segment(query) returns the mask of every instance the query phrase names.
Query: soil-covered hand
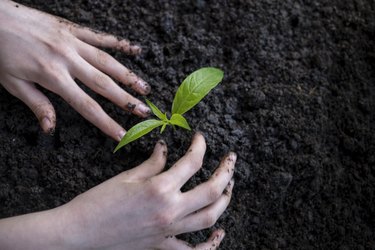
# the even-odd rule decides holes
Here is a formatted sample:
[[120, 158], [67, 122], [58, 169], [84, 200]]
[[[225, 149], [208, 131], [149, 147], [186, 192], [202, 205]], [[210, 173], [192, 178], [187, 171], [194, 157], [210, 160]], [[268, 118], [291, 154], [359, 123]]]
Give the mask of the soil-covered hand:
[[124, 129], [104, 112], [100, 105], [89, 96], [76, 84], [75, 79], [79, 80], [94, 91], [107, 98], [119, 106], [137, 115], [144, 117], [150, 113], [149, 108], [140, 101], [126, 92], [111, 79], [111, 77], [132, 88], [139, 93], [143, 95], [150, 93], [150, 86], [108, 54], [94, 46], [113, 48], [132, 55], [140, 54], [141, 50], [139, 46], [131, 45], [129, 41], [114, 36], [91, 30], [62, 19], [24, 6], [7, 0], [1, 0], [0, 6], [0, 82], [2, 86], [15, 96], [22, 100], [35, 113], [44, 132], [51, 132], [55, 128], [56, 120], [55, 110], [45, 95], [39, 90], [38, 85], [59, 95], [84, 117], [108, 135], [118, 141], [125, 133]]
[[[193, 189], [185, 192], [181, 192], [181, 187], [201, 168], [206, 147], [204, 137], [199, 133], [194, 136], [191, 146], [185, 155], [172, 166], [169, 170], [162, 172], [166, 162], [167, 148], [163, 141], [158, 142], [151, 157], [136, 168], [124, 172], [80, 195], [67, 204], [55, 209], [40, 213], [47, 213], [43, 216], [39, 213], [12, 218], [0, 222], [0, 249], [8, 249], [4, 242], [9, 242], [13, 237], [14, 243], [10, 249], [48, 249], [41, 246], [51, 249], [121, 249], [144, 250], [151, 249], [186, 250], [194, 248], [183, 241], [176, 239], [175, 235], [199, 230], [213, 226], [216, 221], [229, 204], [234, 183], [232, 178], [236, 159], [236, 154], [230, 153], [224, 157], [216, 171], [208, 181], [197, 186]], [[198, 245], [193, 249], [216, 249], [219, 245], [224, 236], [224, 231], [220, 229], [213, 232], [210, 238], [205, 242]], [[44, 226], [41, 230], [39, 225]]]

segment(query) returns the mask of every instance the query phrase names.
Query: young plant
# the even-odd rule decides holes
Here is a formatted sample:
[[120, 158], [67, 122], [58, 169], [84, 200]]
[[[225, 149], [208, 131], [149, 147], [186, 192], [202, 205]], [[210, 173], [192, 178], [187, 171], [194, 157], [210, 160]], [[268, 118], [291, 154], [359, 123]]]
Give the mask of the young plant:
[[161, 126], [160, 133], [163, 133], [167, 125], [178, 126], [188, 130], [192, 130], [183, 115], [203, 99], [210, 91], [220, 83], [223, 78], [223, 71], [216, 68], [206, 67], [193, 72], [185, 79], [179, 87], [176, 93], [172, 104], [171, 117], [169, 120], [167, 114], [162, 112], [152, 103], [146, 99], [146, 102], [149, 106], [152, 112], [160, 120], [152, 119], [141, 122], [130, 128], [114, 150], [114, 153], [122, 147], [152, 131], [156, 128]]

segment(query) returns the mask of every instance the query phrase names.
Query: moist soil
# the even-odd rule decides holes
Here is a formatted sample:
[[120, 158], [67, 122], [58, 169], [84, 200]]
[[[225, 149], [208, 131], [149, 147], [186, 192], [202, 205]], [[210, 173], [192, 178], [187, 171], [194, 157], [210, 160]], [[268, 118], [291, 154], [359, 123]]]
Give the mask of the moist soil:
[[[238, 154], [233, 197], [230, 206], [214, 226], [225, 228], [227, 233], [220, 249], [375, 249], [375, 207], [374, 203], [375, 181], [375, 103], [375, 2], [371, 0], [355, 0], [279, 1], [275, 0], [253, 1], [124, 1], [120, 0], [40, 1], [25, 0], [20, 2], [89, 27], [127, 38], [143, 46], [143, 54], [138, 57], [131, 57], [119, 52], [108, 50], [115, 58], [149, 82], [153, 89], [149, 98], [164, 110], [169, 110], [176, 89], [187, 74], [203, 66], [214, 66], [225, 70], [225, 79], [203, 101], [186, 115], [195, 131], [202, 131], [207, 141], [207, 150], [203, 169], [192, 178], [184, 189], [188, 189], [208, 179], [223, 155], [232, 150]], [[117, 153], [112, 153], [116, 143], [86, 121], [58, 96], [47, 93], [57, 112], [57, 127], [53, 136], [43, 134], [33, 115], [23, 103], [0, 88], [0, 217], [7, 217], [51, 208], [64, 204], [79, 194], [117, 174], [135, 166], [147, 158], [158, 138], [163, 138], [169, 146], [168, 167], [183, 155], [190, 142], [193, 132], [169, 129], [162, 135], [155, 131]], [[127, 129], [142, 120], [129, 114], [98, 95], [82, 87], [101, 104], [105, 111]], [[205, 241], [212, 229], [180, 236], [194, 244]]]

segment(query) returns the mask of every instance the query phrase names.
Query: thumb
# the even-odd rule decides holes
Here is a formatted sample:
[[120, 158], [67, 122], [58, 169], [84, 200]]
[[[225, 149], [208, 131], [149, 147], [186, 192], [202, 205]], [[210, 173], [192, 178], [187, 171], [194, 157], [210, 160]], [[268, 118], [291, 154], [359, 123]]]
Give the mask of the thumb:
[[42, 129], [45, 133], [53, 133], [56, 125], [56, 114], [54, 109], [48, 98], [40, 91], [36, 87], [34, 83], [17, 78], [13, 77], [8, 77], [4, 80], [2, 80], [2, 84], [5, 89], [10, 93], [25, 103], [33, 112], [39, 121], [40, 125]]

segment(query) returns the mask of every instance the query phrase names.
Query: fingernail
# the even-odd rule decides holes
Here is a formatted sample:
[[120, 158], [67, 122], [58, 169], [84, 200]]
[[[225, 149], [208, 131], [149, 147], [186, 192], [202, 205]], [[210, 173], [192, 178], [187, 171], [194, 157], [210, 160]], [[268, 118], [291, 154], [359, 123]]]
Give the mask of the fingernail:
[[122, 141], [120, 140], [125, 136], [126, 132], [123, 130], [121, 130], [118, 134], [118, 141]]
[[163, 140], [161, 139], [157, 142], [160, 144], [164, 146], [165, 144], [166, 146], [166, 142]]
[[196, 136], [200, 135], [204, 137], [204, 135], [202, 131], [196, 131], [195, 136]]
[[150, 93], [151, 91], [151, 87], [148, 83], [141, 79], [140, 78], [137, 82], [138, 87], [141, 88], [142, 92], [146, 95]]
[[236, 161], [237, 158], [237, 154], [234, 152], [230, 152], [228, 156], [228, 158], [232, 161]]
[[142, 52], [142, 48], [140, 46], [136, 45], [132, 45], [131, 48], [130, 48], [133, 55], [137, 55], [141, 53]]
[[151, 113], [151, 111], [149, 107], [142, 103], [141, 102], [138, 106], [138, 110], [145, 115], [150, 115]]
[[228, 183], [228, 187], [230, 191], [233, 189], [234, 185], [234, 178], [231, 178], [230, 182]]
[[221, 242], [225, 236], [225, 232], [224, 231], [220, 234], [219, 239]]
[[41, 126], [43, 130], [44, 131], [50, 133], [51, 131], [52, 129], [53, 131], [53, 126], [52, 128], [53, 125], [51, 121], [48, 117], [44, 117], [41, 122]]

